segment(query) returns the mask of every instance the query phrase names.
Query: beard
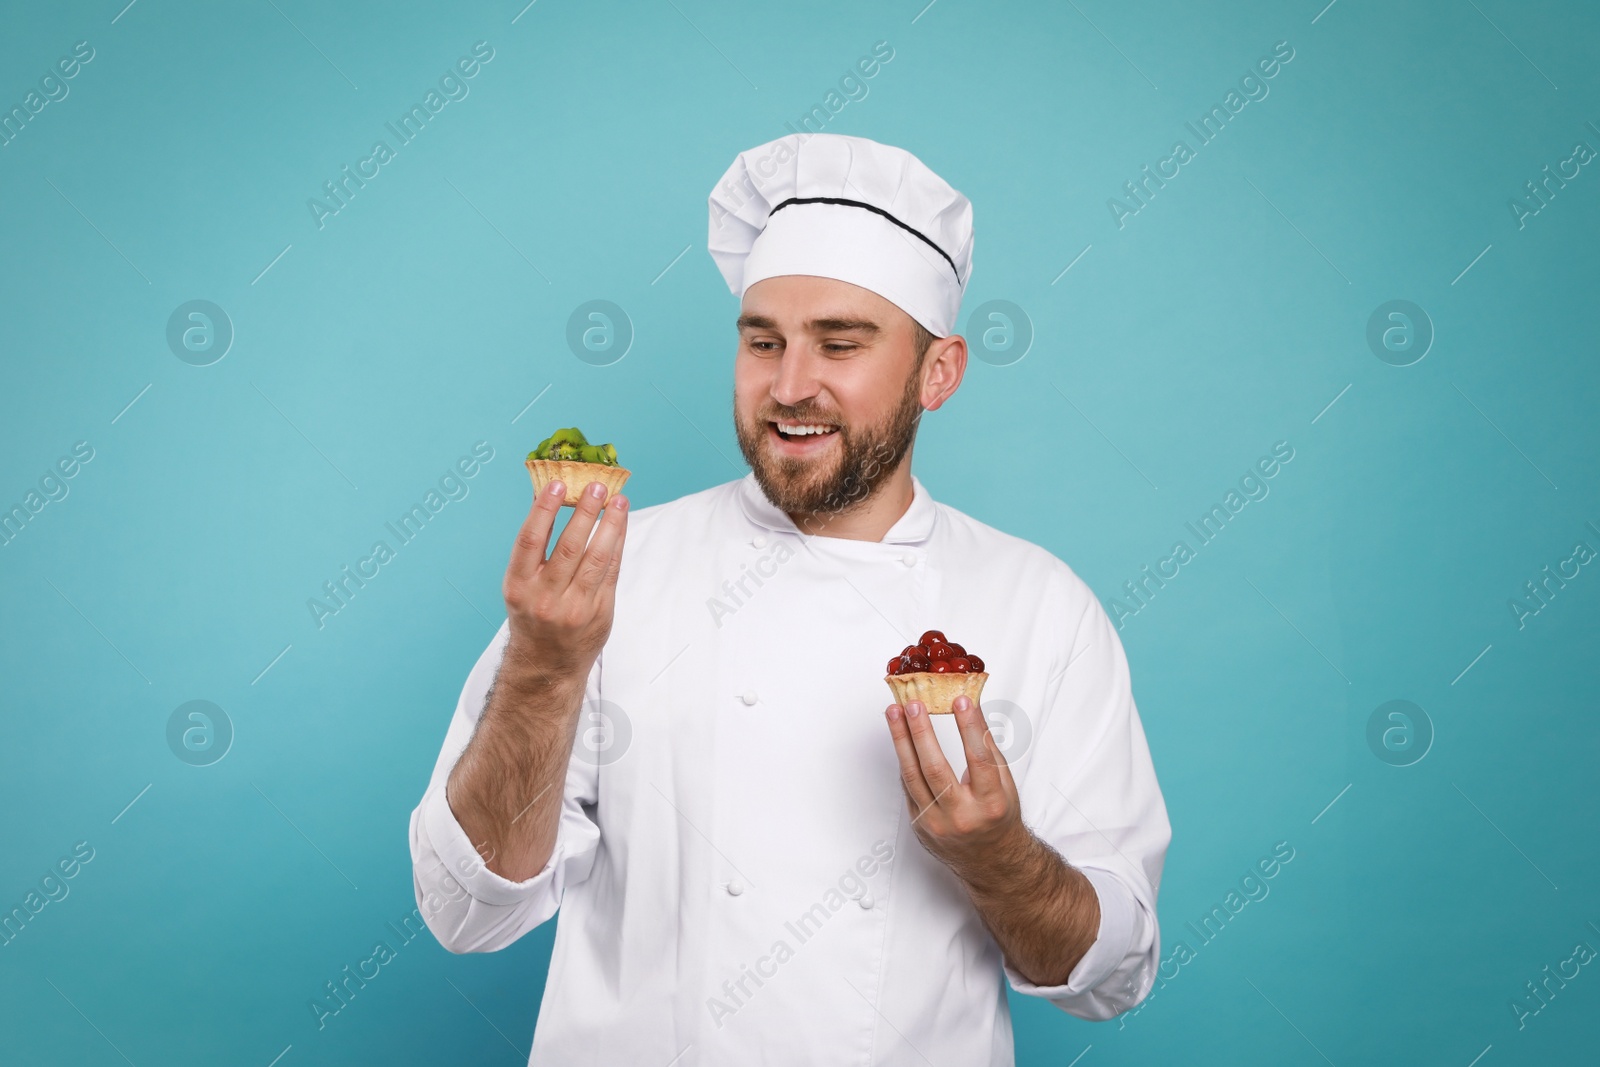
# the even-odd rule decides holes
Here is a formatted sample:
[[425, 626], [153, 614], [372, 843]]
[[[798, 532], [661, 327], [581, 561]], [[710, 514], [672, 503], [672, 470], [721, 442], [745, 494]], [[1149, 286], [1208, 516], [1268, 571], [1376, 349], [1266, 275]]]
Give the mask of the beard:
[[[910, 452], [921, 415], [919, 360], [894, 411], [878, 424], [857, 429], [843, 424], [835, 414], [808, 403], [797, 406], [770, 405], [747, 422], [740, 418], [735, 397], [735, 427], [740, 449], [762, 491], [773, 505], [788, 514], [819, 518], [851, 511], [871, 498]], [[835, 425], [840, 446], [830, 458], [802, 459], [771, 454], [768, 438], [768, 421], [812, 422]]]

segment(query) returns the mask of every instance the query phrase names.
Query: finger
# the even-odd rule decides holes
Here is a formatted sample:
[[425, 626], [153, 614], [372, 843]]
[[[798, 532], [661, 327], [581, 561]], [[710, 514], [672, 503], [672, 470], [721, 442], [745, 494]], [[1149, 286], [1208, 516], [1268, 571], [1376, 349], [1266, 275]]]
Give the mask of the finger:
[[909, 732], [903, 706], [892, 703], [887, 710], [886, 715], [901, 771], [902, 782], [908, 799], [918, 813], [924, 811], [932, 804], [934, 796], [924, 776]]
[[925, 779], [932, 792], [935, 803], [957, 784], [955, 775], [944, 755], [925, 707], [920, 701], [911, 701], [906, 709], [909, 732]]
[[508, 569], [508, 578], [520, 581], [531, 580], [544, 562], [549, 535], [564, 498], [564, 486], [558, 481], [549, 484], [536, 497], [514, 543]]
[[614, 594], [625, 550], [628, 525], [628, 515], [631, 511], [631, 502], [625, 497], [620, 497], [621, 505], [624, 512], [621, 522], [619, 538], [612, 556], [612, 563], [602, 584], [602, 593]]
[[987, 721], [978, 705], [964, 695], [954, 701], [954, 712], [962, 739], [967, 765], [964, 781], [970, 781], [975, 793], [982, 797], [1004, 791], [1000, 768], [1005, 763], [998, 751], [998, 744], [993, 742]]
[[996, 754], [996, 764], [999, 774], [1002, 788], [1009, 797], [1017, 797], [1019, 793], [1007, 761], [999, 750], [999, 744], [990, 734], [987, 742], [992, 746]]
[[614, 559], [620, 555], [621, 541], [627, 517], [627, 499], [616, 495], [607, 505], [575, 575], [573, 585], [581, 594], [591, 598], [612, 570]]
[[613, 556], [610, 565], [595, 596], [595, 605], [610, 610], [614, 605], [619, 574], [622, 562], [622, 555], [620, 551]]
[[[609, 618], [613, 615], [616, 595], [617, 583], [621, 566], [626, 537], [626, 517], [624, 515], [621, 538], [612, 556], [610, 564], [593, 601], [596, 611]], [[628, 509], [629, 503], [625, 498], [621, 498], [624, 509]]]
[[573, 515], [560, 535], [547, 563], [544, 577], [549, 589], [558, 594], [567, 589], [584, 554], [588, 539], [600, 512], [606, 491], [601, 483], [591, 482], [582, 493]]

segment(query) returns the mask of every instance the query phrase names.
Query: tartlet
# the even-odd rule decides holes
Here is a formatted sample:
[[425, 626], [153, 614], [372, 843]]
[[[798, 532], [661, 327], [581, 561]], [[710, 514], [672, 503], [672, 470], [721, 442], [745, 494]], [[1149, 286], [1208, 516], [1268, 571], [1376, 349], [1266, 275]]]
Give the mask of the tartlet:
[[566, 489], [562, 506], [576, 506], [590, 483], [599, 481], [607, 488], [606, 503], [619, 492], [632, 472], [618, 464], [616, 451], [613, 444], [591, 445], [577, 427], [558, 429], [528, 454], [525, 464], [530, 473], [535, 494], [540, 493], [551, 481], [560, 480]]
[[907, 646], [900, 655], [890, 660], [885, 680], [894, 695], [895, 702], [904, 707], [912, 700], [920, 701], [930, 714], [953, 714], [955, 698], [965, 695], [976, 706], [988, 677], [981, 658], [967, 653], [961, 645], [948, 642], [941, 631], [931, 630], [923, 634], [917, 645]]

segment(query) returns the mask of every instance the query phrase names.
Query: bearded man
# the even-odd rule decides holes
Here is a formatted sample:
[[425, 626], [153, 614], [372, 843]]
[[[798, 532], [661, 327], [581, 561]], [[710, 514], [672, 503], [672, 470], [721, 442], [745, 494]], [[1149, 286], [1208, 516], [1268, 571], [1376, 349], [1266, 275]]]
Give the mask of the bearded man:
[[[710, 197], [710, 252], [740, 304], [733, 374], [734, 426], [751, 474], [639, 512], [595, 482], [552, 548], [548, 544], [565, 489], [558, 481], [537, 496], [513, 547], [503, 586], [508, 619], [470, 672], [410, 832], [417, 900], [432, 932], [453, 952], [502, 949], [561, 910], [530, 1062], [646, 1065], [1013, 1064], [1007, 987], [1084, 1019], [1105, 1020], [1138, 1004], [1153, 986], [1160, 949], [1155, 903], [1170, 831], [1117, 634], [1090, 588], [1051, 553], [933, 500], [911, 469], [918, 423], [956, 393], [967, 365], [967, 345], [954, 329], [972, 263], [971, 204], [907, 151], [855, 137], [795, 134], [740, 154]], [[885, 677], [973, 673], [986, 675], [980, 700], [886, 702]]]

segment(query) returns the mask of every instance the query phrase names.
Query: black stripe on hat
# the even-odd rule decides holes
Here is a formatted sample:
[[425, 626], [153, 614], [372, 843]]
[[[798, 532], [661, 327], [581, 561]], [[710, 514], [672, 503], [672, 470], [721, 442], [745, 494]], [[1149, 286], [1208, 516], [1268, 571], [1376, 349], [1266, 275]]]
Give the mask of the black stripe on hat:
[[959, 272], [950, 256], [932, 240], [924, 234], [880, 208], [857, 200], [829, 197], [811, 197], [809, 198], [790, 198], [774, 206], [769, 213], [769, 217], [784, 208], [793, 205], [816, 204], [826, 204], [858, 207], [877, 214], [922, 241], [935, 251], [950, 265], [959, 285], [962, 283]]

